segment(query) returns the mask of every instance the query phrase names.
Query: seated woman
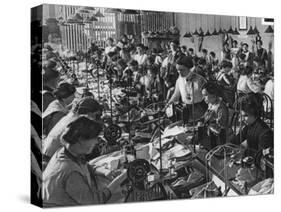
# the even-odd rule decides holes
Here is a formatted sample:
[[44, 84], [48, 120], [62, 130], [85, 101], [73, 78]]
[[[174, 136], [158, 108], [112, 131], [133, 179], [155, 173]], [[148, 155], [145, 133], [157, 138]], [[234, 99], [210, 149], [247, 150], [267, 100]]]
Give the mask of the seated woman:
[[121, 49], [119, 53], [120, 53], [120, 56], [122, 60], [126, 63], [127, 63], [132, 59], [130, 53], [129, 49], [123, 49], [125, 48]]
[[138, 66], [138, 62], [135, 60], [131, 60], [128, 64], [128, 65], [124, 70], [122, 75], [122, 79], [121, 80], [125, 82], [127, 82], [127, 86], [129, 85], [133, 85], [137, 82], [139, 81], [140, 75]]
[[169, 75], [164, 79], [166, 94], [166, 99], [164, 100], [169, 101], [173, 94], [175, 90], [176, 78], [174, 75]]
[[[43, 162], [45, 167], [49, 161], [56, 151], [62, 147], [61, 138], [61, 136], [63, 132], [67, 125], [80, 116], [83, 116], [96, 121], [100, 121], [100, 117], [102, 114], [102, 107], [94, 98], [90, 97], [85, 97], [81, 99], [74, 105], [73, 104], [72, 110], [57, 123], [51, 130], [46, 138], [43, 143]], [[93, 159], [93, 154], [92, 157]]]
[[152, 66], [147, 66], [147, 73], [141, 77], [140, 78], [139, 82], [140, 84], [144, 89], [144, 93], [150, 100], [153, 96], [154, 97], [157, 99], [159, 98], [161, 91], [160, 82], [158, 74], [158, 68], [154, 65], [150, 65]]
[[42, 116], [43, 120], [43, 133], [46, 137], [50, 131], [57, 123], [60, 119], [68, 113], [68, 108], [74, 99], [74, 95], [76, 91], [75, 87], [71, 84], [63, 82], [59, 84], [58, 88], [54, 91], [54, 96], [57, 98], [53, 101], [52, 101], [44, 112]]
[[257, 93], [261, 92], [261, 85], [253, 80], [251, 77], [253, 72], [253, 68], [251, 66], [247, 65], [246, 67], [242, 67], [241, 74], [238, 81], [237, 86], [237, 91], [239, 96], [253, 92], [253, 93]]
[[50, 161], [43, 174], [43, 189], [42, 194], [44, 207], [70, 206], [75, 205], [98, 204], [107, 202], [110, 198], [112, 193], [116, 193], [117, 188], [126, 177], [125, 172], [117, 177], [111, 184], [104, 188], [100, 188], [92, 169], [85, 160], [84, 156], [92, 151], [92, 150], [99, 140], [97, 138], [102, 129], [102, 125], [85, 117], [79, 117], [68, 125], [62, 135], [62, 139], [64, 147], [55, 153]]
[[120, 59], [117, 61], [116, 68], [117, 66], [117, 80], [120, 81], [121, 81], [123, 74], [123, 72], [127, 66], [126, 62], [124, 61], [126, 60]]
[[229, 47], [229, 44], [226, 42], [224, 42], [223, 45], [223, 49], [221, 53], [221, 61], [227, 61], [231, 62], [231, 51]]
[[[273, 109], [274, 103], [274, 80], [273, 76], [269, 76], [269, 77], [266, 83], [265, 84], [264, 92], [262, 93], [265, 93], [270, 98], [272, 102], [269, 102], [269, 110]], [[264, 104], [265, 109], [266, 108], [266, 104]]]
[[206, 103], [208, 104], [208, 109], [204, 115], [204, 123], [207, 127], [207, 132], [210, 137], [210, 147], [211, 149], [218, 145], [224, 144], [226, 141], [226, 134], [228, 127], [228, 119], [229, 115], [227, 106], [219, 96], [219, 91], [217, 85], [211, 82], [207, 82], [204, 86], [202, 90], [202, 94]]
[[221, 63], [222, 68], [219, 72], [216, 77], [216, 79], [222, 86], [229, 87], [233, 87], [235, 83], [234, 78], [231, 73], [232, 65], [232, 63], [228, 61], [222, 61], [222, 65]]
[[59, 72], [54, 69], [54, 67], [48, 67], [47, 64], [44, 68], [43, 66], [43, 85], [42, 96], [43, 100], [42, 105], [42, 111], [44, 112], [47, 108], [50, 103], [55, 100], [55, 98], [53, 94], [54, 91], [57, 86], [58, 82], [60, 78]]
[[155, 48], [153, 48], [152, 51], [152, 55], [154, 58], [154, 64], [160, 67], [163, 61], [163, 60], [159, 54], [159, 50], [158, 50]]
[[266, 149], [273, 146], [273, 133], [267, 124], [260, 119], [262, 108], [262, 102], [259, 97], [255, 94], [252, 93], [245, 96], [241, 97], [240, 101], [241, 113], [242, 120], [246, 125], [241, 131], [241, 132], [232, 139], [231, 138], [231, 143], [237, 144], [241, 144], [242, 142], [247, 141], [247, 148], [250, 155], [254, 154], [260, 150]]
[[218, 60], [216, 57], [216, 56], [215, 52], [211, 51], [209, 54], [210, 61], [209, 62], [207, 65], [207, 78], [209, 79], [213, 79], [213, 76], [212, 75], [217, 72], [218, 68], [219, 61]]
[[207, 63], [205, 58], [199, 58], [197, 65], [195, 65], [193, 72], [198, 74], [205, 78], [206, 80], [207, 76]]

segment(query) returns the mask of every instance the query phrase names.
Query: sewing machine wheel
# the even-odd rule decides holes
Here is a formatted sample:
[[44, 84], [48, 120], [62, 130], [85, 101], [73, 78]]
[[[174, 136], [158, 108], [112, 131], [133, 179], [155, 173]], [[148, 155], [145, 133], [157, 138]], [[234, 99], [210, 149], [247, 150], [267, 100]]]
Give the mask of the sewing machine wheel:
[[117, 139], [121, 138], [122, 131], [120, 127], [118, 125], [112, 124], [111, 125], [106, 128], [105, 128], [104, 132], [104, 136], [105, 138], [111, 145], [116, 143]]
[[128, 179], [132, 182], [133, 186], [140, 190], [142, 190], [144, 189], [144, 185], [143, 183], [144, 181], [147, 177], [147, 175], [150, 171], [150, 165], [148, 161], [143, 159], [137, 159], [133, 161], [129, 164], [129, 165], [127, 173], [128, 175]]

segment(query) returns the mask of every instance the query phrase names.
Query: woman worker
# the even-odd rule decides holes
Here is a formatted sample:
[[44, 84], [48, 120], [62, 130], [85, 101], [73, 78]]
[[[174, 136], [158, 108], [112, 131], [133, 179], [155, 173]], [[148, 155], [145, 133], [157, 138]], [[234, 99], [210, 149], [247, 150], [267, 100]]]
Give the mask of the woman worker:
[[42, 188], [43, 203], [45, 207], [52, 207], [105, 203], [110, 199], [112, 193], [117, 189], [120, 184], [126, 177], [125, 173], [118, 176], [113, 182], [103, 189], [99, 188], [95, 175], [90, 167], [84, 158], [85, 155], [89, 154], [98, 142], [97, 138], [102, 129], [102, 125], [85, 117], [79, 117], [68, 125], [62, 135], [62, 139], [64, 147], [60, 149], [54, 154], [43, 173], [43, 190]]
[[48, 134], [54, 126], [58, 123], [61, 118], [65, 116], [68, 112], [68, 108], [74, 99], [76, 90], [75, 86], [71, 84], [65, 82], [61, 82], [63, 83], [60, 83], [56, 90], [54, 92], [54, 96], [57, 98], [51, 102], [43, 113], [42, 117], [43, 119], [43, 133], [46, 137]]
[[216, 84], [211, 82], [208, 82], [203, 86], [202, 93], [204, 100], [208, 105], [208, 109], [204, 115], [204, 123], [207, 127], [207, 132], [209, 136], [210, 140], [210, 147], [211, 149], [219, 145], [226, 143], [226, 135], [228, 127], [228, 120], [229, 116], [228, 109], [226, 105], [220, 97], [218, 88]]
[[273, 148], [273, 132], [265, 122], [260, 118], [263, 107], [263, 104], [258, 95], [253, 93], [250, 93], [245, 96], [241, 97], [239, 108], [241, 109], [240, 117], [241, 115], [242, 120], [245, 124], [245, 126], [238, 135], [237, 135], [230, 141], [235, 144], [240, 144], [246, 141], [246, 148], [248, 153], [253, 156], [258, 152], [269, 148]]

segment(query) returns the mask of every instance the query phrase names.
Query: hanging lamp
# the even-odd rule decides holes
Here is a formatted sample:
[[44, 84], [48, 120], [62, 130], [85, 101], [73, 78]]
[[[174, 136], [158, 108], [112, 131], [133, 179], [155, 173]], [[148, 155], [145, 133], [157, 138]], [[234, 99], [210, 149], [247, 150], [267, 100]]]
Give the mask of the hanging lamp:
[[95, 17], [101, 18], [105, 17], [100, 11], [99, 9], [95, 15]]
[[265, 33], [274, 33], [274, 31], [271, 25], [269, 25], [265, 31]]
[[250, 28], [247, 33], [247, 35], [254, 35], [255, 33], [253, 30], [252, 26], [250, 26]]

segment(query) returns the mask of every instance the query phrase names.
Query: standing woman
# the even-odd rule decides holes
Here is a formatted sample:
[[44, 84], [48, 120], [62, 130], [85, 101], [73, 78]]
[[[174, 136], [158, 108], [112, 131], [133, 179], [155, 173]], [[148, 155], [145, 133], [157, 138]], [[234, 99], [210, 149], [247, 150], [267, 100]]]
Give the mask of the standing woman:
[[134, 56], [134, 60], [136, 60], [137, 61], [139, 66], [145, 66], [145, 65], [147, 61], [147, 57], [148, 57], [146, 53], [145, 54], [144, 45], [142, 44], [138, 44], [136, 50], [137, 50], [137, 54]]
[[221, 61], [225, 61], [223, 60], [231, 62], [231, 51], [229, 47], [229, 45], [226, 41], [223, 45], [223, 49], [221, 53]]
[[92, 170], [84, 159], [85, 155], [89, 154], [98, 142], [97, 138], [102, 129], [102, 125], [85, 117], [79, 117], [68, 125], [62, 135], [62, 139], [63, 147], [55, 153], [46, 168], [43, 174], [43, 202], [45, 207], [53, 207], [78, 205], [95, 204], [104, 203], [110, 199], [111, 195], [118, 187], [124, 179], [126, 175], [123, 173], [118, 177], [107, 187], [102, 190], [98, 188], [98, 184]]
[[74, 95], [76, 91], [75, 87], [71, 84], [63, 82], [64, 83], [59, 84], [58, 88], [54, 91], [54, 95], [56, 99], [52, 101], [44, 112], [42, 117], [43, 119], [43, 134], [47, 136], [50, 131], [56, 124], [60, 119], [68, 113], [68, 108], [74, 99]]

